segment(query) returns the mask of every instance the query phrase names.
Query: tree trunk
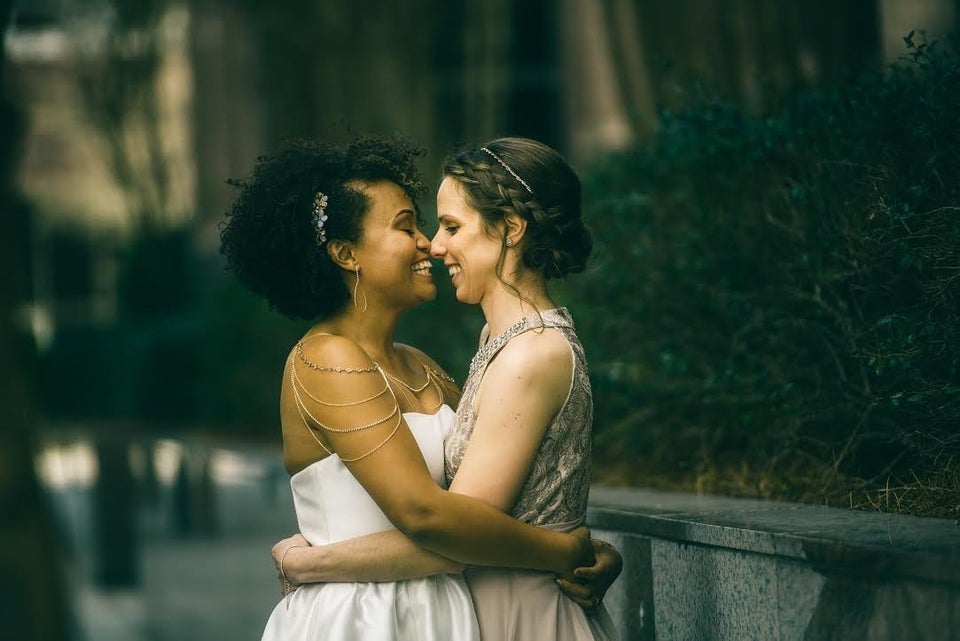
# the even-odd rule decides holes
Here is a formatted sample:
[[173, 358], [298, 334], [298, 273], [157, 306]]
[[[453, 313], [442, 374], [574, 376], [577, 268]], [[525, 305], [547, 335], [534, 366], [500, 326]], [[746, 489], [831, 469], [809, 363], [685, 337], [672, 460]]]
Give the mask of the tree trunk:
[[[20, 115], [6, 95], [0, 97], [0, 382], [0, 428], [5, 435], [0, 441], [0, 551], [0, 639], [19, 639], [25, 641], [52, 641], [68, 639], [68, 610], [60, 551], [51, 513], [34, 468], [35, 435], [32, 402], [33, 343], [26, 330], [23, 310], [29, 294], [29, 211], [18, 195], [13, 185], [19, 139], [23, 129]], [[11, 1], [3, 0], [0, 4], [0, 37], [6, 33], [11, 12]], [[4, 50], [0, 46], [0, 69], [4, 68]]]

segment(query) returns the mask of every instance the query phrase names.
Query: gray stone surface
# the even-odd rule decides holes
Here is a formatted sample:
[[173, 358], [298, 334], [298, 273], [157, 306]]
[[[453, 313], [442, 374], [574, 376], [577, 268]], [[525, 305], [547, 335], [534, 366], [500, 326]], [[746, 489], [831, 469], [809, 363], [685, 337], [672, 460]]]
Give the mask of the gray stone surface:
[[600, 530], [593, 530], [592, 535], [613, 544], [620, 552], [624, 560], [623, 573], [606, 594], [604, 601], [609, 611], [613, 614], [622, 641], [652, 641], [656, 639], [652, 556], [650, 539], [644, 537], [627, 535]]
[[652, 537], [796, 558], [829, 567], [848, 566], [852, 571], [869, 573], [881, 578], [911, 578], [951, 583], [960, 586], [960, 526], [948, 520], [846, 510], [817, 506], [712, 497], [634, 489], [594, 488], [591, 492], [591, 506], [588, 519], [594, 527], [612, 531], [634, 532]]
[[[636, 490], [593, 488], [588, 521], [594, 531], [616, 543], [624, 555], [624, 572], [606, 602], [626, 641], [656, 639], [660, 641], [688, 640], [865, 641], [960, 640], [960, 527], [950, 521], [769, 502]], [[639, 608], [653, 613], [654, 627], [639, 624]]]
[[659, 540], [653, 542], [654, 594], [656, 605], [656, 628], [658, 641], [734, 639], [776, 639], [778, 635], [776, 563], [769, 557], [738, 552], [720, 552], [709, 548]]
[[783, 561], [775, 563], [777, 638], [783, 641], [800, 641], [803, 637], [803, 632], [807, 629], [826, 580], [823, 576], [800, 563]]

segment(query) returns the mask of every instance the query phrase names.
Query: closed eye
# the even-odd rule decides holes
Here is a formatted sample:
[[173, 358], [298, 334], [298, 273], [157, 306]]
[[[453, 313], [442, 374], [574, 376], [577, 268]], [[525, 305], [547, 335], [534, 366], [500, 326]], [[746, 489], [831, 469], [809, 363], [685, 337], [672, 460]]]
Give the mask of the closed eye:
[[406, 209], [398, 213], [394, 219], [394, 225], [401, 231], [411, 236], [411, 237], [416, 236], [419, 222], [419, 216], [412, 210]]

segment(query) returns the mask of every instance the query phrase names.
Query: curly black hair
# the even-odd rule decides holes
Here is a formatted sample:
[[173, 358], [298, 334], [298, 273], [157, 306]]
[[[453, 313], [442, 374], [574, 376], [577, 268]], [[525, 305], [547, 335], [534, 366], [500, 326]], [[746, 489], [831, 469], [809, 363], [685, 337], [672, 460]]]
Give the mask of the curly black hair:
[[[489, 232], [499, 228], [507, 214], [515, 213], [527, 221], [525, 237], [519, 249], [523, 265], [539, 273], [547, 280], [562, 278], [569, 274], [583, 271], [593, 247], [593, 236], [583, 220], [581, 209], [581, 184], [575, 172], [557, 151], [540, 142], [525, 138], [499, 138], [479, 147], [466, 148], [448, 157], [442, 166], [442, 175], [451, 177], [457, 181], [468, 204], [479, 212]], [[497, 274], [502, 277], [502, 252]]]
[[362, 221], [372, 203], [356, 184], [385, 180], [396, 183], [413, 199], [423, 194], [424, 188], [414, 161], [425, 152], [399, 136], [386, 137], [361, 137], [344, 148], [313, 140], [297, 139], [286, 140], [273, 155], [259, 157], [250, 175], [246, 178], [227, 180], [239, 193], [221, 226], [221, 253], [226, 257], [227, 267], [248, 290], [266, 299], [271, 308], [295, 319], [319, 320], [337, 313], [350, 299], [341, 276], [341, 269], [330, 258], [324, 246], [318, 243], [313, 221], [313, 202], [318, 191], [328, 195], [326, 238], [357, 243], [362, 239]]

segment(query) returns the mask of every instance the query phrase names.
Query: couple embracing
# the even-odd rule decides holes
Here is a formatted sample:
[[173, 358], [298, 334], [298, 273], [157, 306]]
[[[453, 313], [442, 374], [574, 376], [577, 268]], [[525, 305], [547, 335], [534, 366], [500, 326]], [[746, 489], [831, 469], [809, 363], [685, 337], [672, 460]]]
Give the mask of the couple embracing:
[[[272, 156], [260, 158], [250, 176], [233, 184], [240, 189], [220, 235], [229, 268], [246, 287], [282, 314], [314, 323], [291, 350], [284, 367], [280, 403], [284, 463], [288, 471], [300, 531], [272, 549], [284, 595], [267, 622], [262, 641], [353, 640], [495, 641], [616, 639], [616, 633], [600, 599], [622, 566], [618, 552], [602, 541], [591, 540], [584, 524], [589, 489], [592, 400], [584, 353], [568, 311], [553, 304], [546, 282], [584, 269], [593, 242], [581, 216], [581, 187], [575, 172], [555, 150], [531, 139], [501, 138], [446, 159], [437, 196], [438, 230], [431, 241], [424, 235], [415, 199], [425, 192], [414, 163], [420, 152], [400, 138], [362, 138], [343, 148], [308, 141], [290, 142]], [[480, 305], [487, 322], [462, 389], [423, 351], [393, 341], [400, 314], [435, 297], [434, 270], [441, 265], [451, 279], [459, 302]]]

